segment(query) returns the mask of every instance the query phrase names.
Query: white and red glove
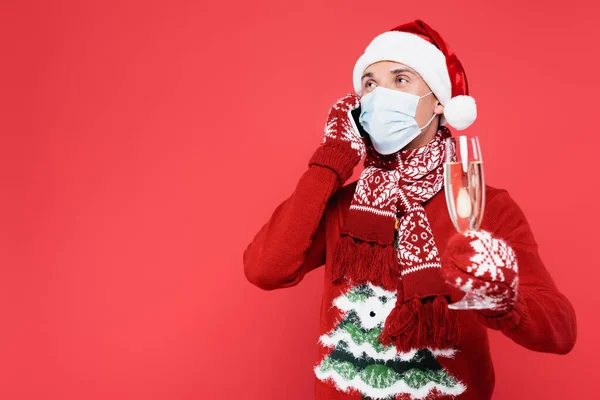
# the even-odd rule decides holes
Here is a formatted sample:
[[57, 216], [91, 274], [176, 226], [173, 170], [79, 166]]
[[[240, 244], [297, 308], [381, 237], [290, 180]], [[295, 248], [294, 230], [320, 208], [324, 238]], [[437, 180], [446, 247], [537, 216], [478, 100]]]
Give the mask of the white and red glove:
[[357, 163], [366, 153], [366, 147], [364, 141], [357, 130], [351, 124], [349, 112], [360, 106], [360, 97], [353, 93], [351, 93], [342, 98], [331, 107], [325, 127], [323, 142], [325, 145], [344, 146], [352, 148], [355, 152], [358, 159]]
[[[518, 293], [518, 266], [514, 250], [502, 239], [496, 238], [486, 231], [467, 231], [461, 234], [454, 235], [450, 240], [442, 260], [442, 271], [447, 283], [465, 292], [471, 292], [496, 304], [491, 313], [502, 314], [510, 311], [516, 301]], [[490, 314], [486, 309], [484, 314]]]
[[366, 154], [366, 145], [364, 140], [353, 126], [350, 120], [350, 112], [360, 106], [360, 97], [353, 93], [351, 93], [337, 101], [330, 109], [324, 131], [323, 141], [318, 151], [314, 154], [308, 164], [317, 164], [331, 168], [337, 172], [342, 182], [349, 178], [352, 174], [353, 169]]

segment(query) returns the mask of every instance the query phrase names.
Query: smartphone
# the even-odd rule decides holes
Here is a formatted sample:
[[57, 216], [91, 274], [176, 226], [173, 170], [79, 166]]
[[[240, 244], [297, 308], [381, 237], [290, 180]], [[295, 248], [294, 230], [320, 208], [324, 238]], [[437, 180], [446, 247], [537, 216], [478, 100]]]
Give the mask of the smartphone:
[[361, 112], [361, 108], [359, 105], [359, 107], [349, 112], [350, 121], [356, 131], [358, 131], [361, 137], [366, 137], [368, 134], [364, 129], [360, 123], [359, 119]]

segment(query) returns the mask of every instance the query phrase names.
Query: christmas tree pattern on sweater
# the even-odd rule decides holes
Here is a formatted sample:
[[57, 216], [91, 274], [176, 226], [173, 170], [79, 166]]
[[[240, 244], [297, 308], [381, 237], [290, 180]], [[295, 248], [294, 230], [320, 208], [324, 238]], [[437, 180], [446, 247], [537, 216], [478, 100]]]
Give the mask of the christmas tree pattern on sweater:
[[319, 340], [322, 345], [334, 349], [314, 369], [317, 378], [323, 381], [332, 381], [338, 389], [344, 392], [354, 389], [373, 399], [392, 399], [401, 394], [411, 399], [435, 398], [437, 394], [444, 395], [460, 395], [467, 388], [441, 367], [435, 358], [440, 357], [454, 357], [456, 349], [414, 349], [407, 353], [399, 353], [394, 345], [386, 346], [382, 345], [377, 338], [382, 331], [385, 320], [395, 305], [396, 293], [368, 283], [356, 286], [334, 300], [333, 305], [342, 311], [344, 316], [341, 322], [327, 334], [322, 335]]

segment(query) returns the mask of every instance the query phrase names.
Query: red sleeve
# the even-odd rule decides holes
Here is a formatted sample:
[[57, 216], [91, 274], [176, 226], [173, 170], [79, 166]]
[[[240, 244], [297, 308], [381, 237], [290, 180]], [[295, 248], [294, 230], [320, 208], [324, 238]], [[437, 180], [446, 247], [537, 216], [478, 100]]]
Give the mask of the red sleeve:
[[486, 315], [483, 311], [479, 313], [480, 320], [490, 328], [500, 330], [518, 344], [535, 351], [562, 354], [568, 353], [574, 346], [577, 334], [575, 312], [570, 302], [558, 289], [543, 263], [538, 252], [538, 245], [535, 240], [530, 227], [521, 209], [505, 190], [492, 199], [486, 207], [490, 212], [493, 223], [492, 234], [506, 241], [515, 250], [519, 271], [519, 289], [516, 303], [507, 314], [497, 317]]
[[265, 290], [270, 290], [297, 285], [307, 273], [325, 263], [325, 245], [326, 231], [324, 214], [329, 200], [335, 192], [352, 173], [353, 166], [348, 157], [338, 150], [333, 150], [325, 146], [320, 146], [311, 159], [308, 170], [301, 176], [292, 195], [276, 207], [271, 217], [261, 228], [243, 253], [244, 272], [247, 279], [253, 284]]

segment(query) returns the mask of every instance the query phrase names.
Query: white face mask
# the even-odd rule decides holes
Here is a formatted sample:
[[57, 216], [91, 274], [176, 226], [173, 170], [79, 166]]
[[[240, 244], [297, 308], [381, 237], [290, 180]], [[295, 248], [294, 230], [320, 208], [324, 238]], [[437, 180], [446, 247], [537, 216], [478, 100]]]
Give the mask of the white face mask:
[[376, 151], [383, 155], [391, 154], [403, 148], [421, 133], [431, 122], [436, 117], [435, 113], [426, 125], [420, 129], [415, 119], [416, 112], [419, 100], [433, 92], [430, 92], [420, 97], [413, 94], [377, 86], [372, 92], [364, 95], [361, 99], [361, 112], [359, 121], [370, 137]]

